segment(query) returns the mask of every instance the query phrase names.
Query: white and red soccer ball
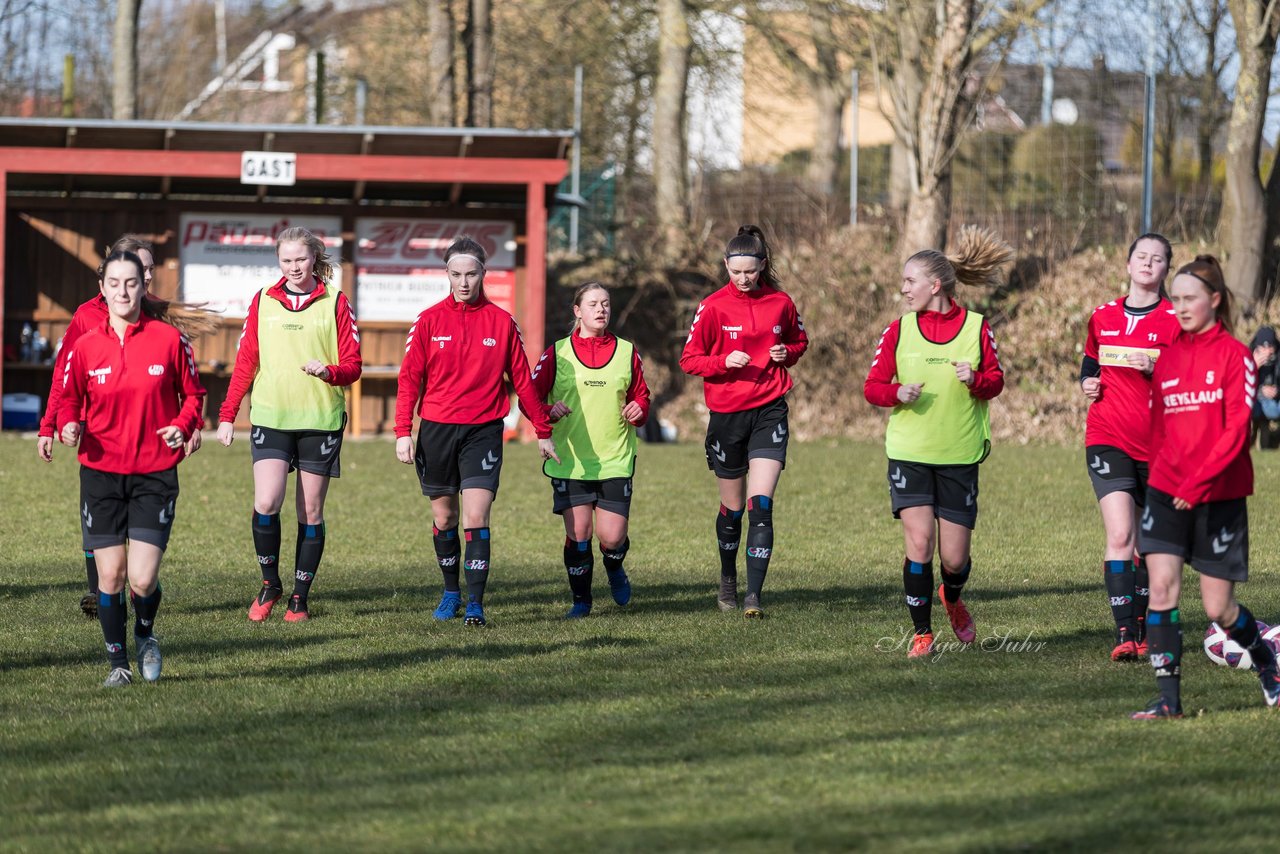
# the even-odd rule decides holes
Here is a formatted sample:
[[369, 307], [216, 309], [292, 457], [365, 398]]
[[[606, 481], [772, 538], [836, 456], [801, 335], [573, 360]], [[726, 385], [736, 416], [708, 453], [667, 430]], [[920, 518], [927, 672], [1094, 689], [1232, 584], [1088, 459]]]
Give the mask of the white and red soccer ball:
[[[1224, 630], [1216, 623], [1211, 623], [1206, 630], [1203, 643], [1205, 653], [1210, 660], [1219, 665], [1245, 670], [1252, 669], [1253, 663], [1250, 654], [1238, 644], [1229, 638]], [[1275, 653], [1280, 657], [1280, 625], [1272, 627], [1258, 620], [1257, 625], [1260, 634]]]

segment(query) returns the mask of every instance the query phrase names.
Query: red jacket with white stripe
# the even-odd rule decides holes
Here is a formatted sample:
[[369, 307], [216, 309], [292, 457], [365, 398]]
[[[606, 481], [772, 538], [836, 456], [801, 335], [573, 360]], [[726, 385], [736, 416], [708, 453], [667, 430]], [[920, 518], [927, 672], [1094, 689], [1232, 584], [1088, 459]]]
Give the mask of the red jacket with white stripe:
[[[686, 373], [704, 378], [704, 397], [709, 410], [722, 413], [745, 411], [782, 398], [794, 386], [788, 370], [806, 351], [809, 343], [802, 321], [789, 294], [765, 284], [746, 292], [729, 283], [705, 299], [697, 308], [680, 361], [680, 367]], [[726, 367], [726, 356], [735, 351], [744, 351], [750, 358], [749, 364], [740, 368]], [[783, 363], [773, 362], [768, 349], [779, 343], [786, 344], [787, 356]]]
[[1253, 472], [1249, 447], [1250, 419], [1257, 386], [1257, 371], [1248, 348], [1218, 324], [1199, 334], [1181, 333], [1157, 360], [1152, 379], [1152, 438], [1149, 486], [1192, 504], [1246, 497], [1253, 493]]
[[[582, 364], [589, 368], [598, 369], [607, 365], [616, 351], [617, 339], [612, 333], [607, 332], [598, 337], [585, 337], [575, 334], [569, 336], [574, 353]], [[633, 347], [631, 368], [632, 380], [625, 397], [625, 403], [637, 402], [643, 411], [643, 416], [637, 426], [643, 425], [648, 418], [651, 401], [651, 394], [643, 375], [643, 365], [638, 350]], [[533, 382], [539, 398], [546, 401], [554, 386], [556, 377], [556, 343], [553, 343], [543, 354], [533, 368]]]
[[[894, 321], [886, 328], [877, 346], [871, 367], [864, 384], [864, 398], [875, 406], [890, 407], [899, 405], [898, 392], [902, 384], [896, 381], [896, 349], [900, 334], [900, 319]], [[980, 330], [981, 352], [979, 364], [973, 365], [974, 379], [970, 387], [970, 395], [982, 400], [991, 400], [1003, 391], [1004, 380], [996, 343], [988, 322], [984, 319]], [[966, 311], [957, 303], [952, 301], [951, 307], [944, 312], [923, 311], [917, 314], [917, 322], [922, 335], [933, 343], [945, 343], [959, 334], [965, 321]]]
[[481, 294], [474, 304], [458, 302], [451, 294], [421, 313], [409, 333], [398, 379], [395, 431], [397, 438], [411, 436], [415, 407], [421, 418], [442, 424], [480, 424], [503, 418], [511, 411], [504, 374], [515, 388], [521, 412], [532, 422], [538, 439], [550, 438], [552, 431], [545, 405], [539, 398], [532, 381], [520, 331], [513, 317]]
[[67, 356], [63, 377], [64, 385], [56, 421], [58, 429], [80, 420], [83, 411], [86, 425], [79, 446], [79, 462], [92, 469], [119, 474], [145, 474], [173, 468], [182, 458], [183, 450], [169, 448], [156, 432], [167, 426], [177, 426], [187, 439], [202, 424], [201, 410], [205, 394], [189, 342], [172, 325], [143, 316], [127, 330], [122, 342], [107, 320], [80, 336]]
[[[251, 301], [238, 344], [237, 355], [227, 394], [219, 411], [219, 422], [234, 422], [244, 397], [251, 387], [260, 367], [259, 330], [259, 292]], [[361, 377], [362, 369], [359, 330], [349, 301], [340, 290], [335, 299], [336, 324], [339, 364], [328, 365], [329, 377], [321, 381], [333, 386], [349, 386]], [[277, 283], [266, 291], [267, 296], [278, 301], [289, 311], [298, 312], [306, 311], [329, 287], [317, 279], [317, 287], [307, 295], [296, 294], [286, 289], [283, 276]], [[302, 366], [287, 366], [287, 370], [299, 370]]]
[[99, 294], [77, 307], [63, 336], [54, 364], [50, 390], [45, 410], [38, 429], [38, 435], [44, 437], [54, 437], [56, 432], [55, 424], [60, 406], [67, 359], [78, 339], [87, 331], [101, 324], [108, 316], [109, 312], [104, 298]]

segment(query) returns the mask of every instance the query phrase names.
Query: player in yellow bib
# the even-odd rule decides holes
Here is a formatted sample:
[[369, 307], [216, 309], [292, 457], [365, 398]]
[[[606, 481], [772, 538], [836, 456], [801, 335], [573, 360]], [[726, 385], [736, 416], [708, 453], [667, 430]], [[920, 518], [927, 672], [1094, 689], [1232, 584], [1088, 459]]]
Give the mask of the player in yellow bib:
[[949, 257], [933, 249], [915, 253], [904, 265], [901, 292], [909, 312], [886, 329], [880, 340], [863, 390], [868, 403], [892, 408], [885, 437], [892, 513], [903, 522], [906, 555], [903, 566], [904, 592], [914, 630], [907, 657], [922, 658], [932, 653], [934, 638], [931, 624], [934, 551], [938, 552], [942, 581], [938, 590], [955, 634], [963, 644], [976, 639], [975, 623], [960, 595], [971, 571], [970, 546], [977, 515], [978, 467], [990, 451], [988, 402], [1003, 390], [1003, 374], [991, 329], [979, 313], [968, 311], [953, 300], [957, 282], [972, 285], [993, 285], [1012, 251], [987, 230], [964, 228], [958, 255]]
[[578, 619], [589, 615], [593, 606], [592, 583], [594, 560], [591, 548], [592, 533], [598, 538], [612, 596], [617, 605], [625, 606], [631, 599], [631, 585], [623, 563], [629, 547], [628, 520], [637, 445], [636, 428], [647, 421], [651, 396], [643, 376], [642, 362], [633, 344], [608, 332], [611, 310], [608, 289], [596, 282], [588, 282], [575, 291], [573, 310], [575, 319], [569, 336], [551, 344], [532, 371], [538, 397], [552, 405], [548, 415], [554, 423], [553, 438], [560, 460], [546, 459], [543, 470], [552, 482], [553, 512], [563, 517], [566, 534], [563, 557], [574, 603], [565, 618]]

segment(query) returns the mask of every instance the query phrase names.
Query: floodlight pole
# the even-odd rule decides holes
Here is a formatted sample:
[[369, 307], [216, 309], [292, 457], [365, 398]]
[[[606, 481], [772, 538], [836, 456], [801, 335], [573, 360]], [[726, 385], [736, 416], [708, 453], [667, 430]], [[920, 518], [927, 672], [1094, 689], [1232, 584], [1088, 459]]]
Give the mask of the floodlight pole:
[[1152, 227], [1153, 163], [1154, 157], [1155, 105], [1155, 89], [1156, 85], [1155, 70], [1156, 10], [1157, 0], [1148, 0], [1148, 45], [1146, 59], [1145, 112], [1144, 119], [1142, 218], [1141, 233], [1149, 233]]
[[576, 203], [580, 190], [583, 87], [583, 65], [575, 65], [574, 76], [573, 140], [570, 180], [571, 184], [570, 190], [575, 202], [569, 206], [569, 247], [571, 254], [577, 256], [579, 248], [579, 209]]
[[857, 215], [858, 195], [857, 191], [859, 147], [858, 143], [859, 135], [858, 123], [859, 113], [859, 74], [856, 69], [851, 72], [851, 116], [850, 151], [850, 226], [857, 226]]

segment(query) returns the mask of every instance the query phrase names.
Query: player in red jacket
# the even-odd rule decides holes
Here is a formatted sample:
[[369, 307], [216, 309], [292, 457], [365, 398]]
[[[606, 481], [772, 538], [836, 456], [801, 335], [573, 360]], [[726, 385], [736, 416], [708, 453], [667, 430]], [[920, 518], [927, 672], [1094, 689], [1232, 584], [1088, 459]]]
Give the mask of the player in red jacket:
[[718, 478], [720, 501], [715, 527], [721, 564], [721, 576], [717, 604], [723, 612], [737, 609], [737, 553], [740, 543], [744, 505], [748, 517], [747, 556], [748, 590], [742, 604], [746, 618], [763, 618], [760, 597], [773, 549], [773, 497], [785, 463], [789, 437], [787, 395], [793, 384], [788, 370], [806, 351], [809, 341], [793, 301], [782, 289], [763, 234], [756, 225], [742, 226], [725, 248], [724, 263], [730, 282], [705, 299], [697, 308], [679, 364], [685, 372], [704, 379], [704, 395], [710, 414], [705, 446], [708, 466]]
[[101, 324], [84, 332], [66, 355], [61, 400], [55, 417], [62, 443], [80, 447], [82, 532], [84, 549], [95, 551], [99, 574], [99, 618], [112, 670], [103, 685], [110, 687], [129, 685], [132, 677], [126, 645], [124, 586], [127, 580], [134, 604], [136, 649], [140, 673], [148, 682], [159, 679], [163, 662], [152, 630], [160, 602], [159, 566], [171, 532], [179, 486], [176, 469], [189, 437], [199, 428], [204, 395], [190, 345], [175, 328], [151, 316], [144, 305], [144, 263], [135, 253], [124, 251], [108, 254], [100, 287], [109, 315]]
[[1176, 336], [1180, 328], [1163, 290], [1173, 253], [1169, 241], [1159, 234], [1143, 234], [1131, 244], [1128, 257], [1128, 295], [1096, 308], [1090, 319], [1080, 374], [1081, 390], [1090, 403], [1086, 423], [1085, 446], [1088, 471], [1098, 501], [1106, 536], [1102, 571], [1116, 628], [1112, 661], [1133, 660], [1146, 656], [1145, 623], [1149, 587], [1145, 562], [1135, 553], [1138, 510], [1145, 504], [1149, 455], [1151, 375], [1159, 354]]
[[309, 620], [309, 593], [322, 559], [327, 533], [323, 510], [331, 478], [340, 477], [340, 455], [346, 418], [344, 389], [360, 378], [362, 367], [359, 331], [348, 299], [332, 285], [333, 267], [322, 240], [307, 229], [293, 226], [277, 234], [276, 248], [282, 279], [254, 296], [244, 324], [228, 392], [219, 412], [218, 439], [226, 447], [234, 440], [234, 423], [243, 398], [252, 385], [250, 412], [254, 490], [252, 534], [262, 582], [248, 610], [249, 621], [265, 622], [284, 592], [278, 568], [281, 539], [280, 511], [286, 495], [289, 474], [297, 470], [295, 497], [297, 515], [294, 584], [283, 618], [289, 623]]
[[1201, 596], [1208, 617], [1251, 655], [1267, 706], [1280, 704], [1280, 677], [1271, 647], [1261, 638], [1253, 614], [1235, 599], [1234, 586], [1248, 579], [1248, 525], [1246, 500], [1253, 490], [1253, 473], [1249, 448], [1250, 423], [1258, 376], [1249, 349], [1232, 336], [1230, 295], [1220, 265], [1214, 256], [1202, 255], [1178, 269], [1170, 287], [1170, 297], [1182, 331], [1156, 362], [1152, 383], [1152, 425], [1151, 466], [1146, 504], [1139, 527], [1139, 546], [1147, 561], [1151, 588], [1148, 622], [1149, 653], [1160, 695], [1132, 718], [1142, 720], [1181, 717], [1180, 682], [1182, 635], [1178, 605], [1183, 565], [1189, 562], [1200, 575]]
[[533, 368], [533, 383], [540, 399], [552, 403], [549, 414], [562, 459], [561, 463], [544, 462], [544, 474], [551, 478], [553, 512], [563, 517], [566, 536], [563, 555], [573, 600], [567, 619], [588, 617], [592, 608], [593, 557], [590, 544], [594, 533], [598, 540], [614, 603], [624, 607], [631, 600], [631, 585], [623, 564], [629, 548], [628, 525], [636, 451], [636, 427], [643, 425], [649, 416], [650, 398], [639, 353], [631, 342], [619, 339], [608, 330], [612, 310], [608, 290], [598, 282], [589, 282], [576, 289], [573, 302], [574, 320], [569, 336], [551, 344]]
[[971, 573], [970, 548], [978, 511], [979, 466], [991, 450], [988, 403], [1003, 391], [1004, 379], [992, 330], [981, 314], [964, 309], [954, 299], [956, 284], [992, 286], [1012, 251], [991, 232], [967, 226], [961, 233], [959, 251], [952, 257], [933, 249], [914, 253], [904, 265], [901, 290], [908, 313], [884, 330], [864, 385], [864, 397], [871, 404], [892, 409], [885, 435], [892, 514], [902, 521], [906, 553], [902, 568], [905, 597], [915, 631], [907, 657], [926, 658], [932, 651], [933, 556], [937, 547], [942, 581], [937, 590], [955, 634], [963, 644], [976, 639], [975, 623], [960, 595]]
[[[423, 495], [431, 500], [434, 546], [444, 581], [444, 594], [433, 615], [438, 620], [453, 619], [462, 609], [458, 562], [462, 558], [468, 590], [464, 624], [477, 627], [486, 625], [483, 600], [490, 567], [490, 512], [499, 484], [503, 450], [503, 419], [509, 411], [506, 381], [514, 386], [521, 410], [534, 426], [543, 459], [557, 459], [546, 408], [535, 392], [519, 329], [512, 316], [486, 299], [483, 288], [486, 254], [477, 242], [465, 235], [454, 240], [444, 253], [451, 294], [421, 313], [409, 333], [399, 374], [395, 425], [397, 458], [403, 463], [415, 465]], [[416, 446], [411, 435], [415, 410], [421, 418]], [[465, 556], [458, 536], [460, 494]]]
[[[55, 358], [50, 389], [44, 414], [38, 429], [37, 453], [45, 462], [52, 462], [56, 415], [59, 409], [67, 356], [80, 336], [104, 322], [109, 314], [104, 297], [99, 293], [77, 307], [63, 335]], [[216, 320], [195, 306], [161, 300], [149, 293], [155, 268], [153, 244], [137, 235], [125, 234], [108, 247], [104, 256], [123, 251], [134, 252], [143, 263], [145, 296], [151, 315], [173, 325], [190, 339], [217, 328]], [[81, 611], [88, 617], [97, 619], [98, 574], [93, 550], [84, 550], [88, 591], [80, 600]], [[197, 429], [191, 433], [184, 450], [188, 457], [201, 447], [201, 432]], [[105, 265], [98, 265], [98, 280], [103, 278]]]

